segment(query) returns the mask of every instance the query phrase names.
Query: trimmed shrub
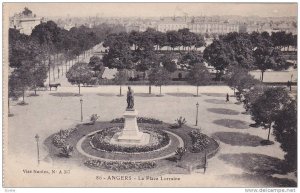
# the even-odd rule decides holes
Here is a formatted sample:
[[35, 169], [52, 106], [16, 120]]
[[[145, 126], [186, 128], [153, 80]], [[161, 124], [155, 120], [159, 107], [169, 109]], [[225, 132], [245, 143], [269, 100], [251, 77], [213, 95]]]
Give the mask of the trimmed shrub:
[[71, 129], [61, 130], [53, 136], [52, 141], [53, 145], [58, 148], [61, 148], [66, 145], [66, 140], [71, 134], [77, 130], [77, 128], [69, 128]]
[[98, 117], [101, 117], [96, 114], [92, 114], [90, 117], [91, 124], [95, 124], [95, 122], [100, 118]]
[[198, 153], [202, 151], [208, 146], [209, 142], [209, 140], [206, 135], [202, 134], [197, 128], [196, 130], [192, 130], [189, 134], [192, 140], [192, 147], [191, 152], [196, 153]]
[[61, 155], [64, 157], [69, 158], [71, 156], [74, 149], [73, 146], [69, 145], [65, 145], [62, 147], [61, 148], [60, 156]]
[[178, 147], [176, 151], [175, 152], [176, 157], [177, 155], [177, 160], [180, 161], [181, 160], [183, 156], [186, 151], [186, 148], [182, 147]]
[[180, 116], [180, 117], [175, 120], [176, 123], [170, 126], [170, 128], [171, 128], [175, 129], [180, 128], [184, 125], [186, 124], [186, 119]]

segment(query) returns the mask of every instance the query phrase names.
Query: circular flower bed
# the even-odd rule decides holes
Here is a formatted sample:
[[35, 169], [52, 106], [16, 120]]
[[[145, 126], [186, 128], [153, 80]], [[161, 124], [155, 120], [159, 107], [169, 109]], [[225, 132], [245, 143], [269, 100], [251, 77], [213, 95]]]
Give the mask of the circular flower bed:
[[123, 152], [127, 153], [146, 152], [153, 151], [159, 149], [168, 145], [170, 141], [170, 139], [167, 133], [163, 131], [157, 129], [151, 128], [141, 129], [142, 131], [150, 134], [150, 143], [146, 145], [142, 146], [137, 146], [133, 145], [127, 146], [123, 146], [109, 143], [111, 139], [116, 133], [121, 132], [121, 128], [117, 127], [111, 127], [113, 128], [109, 128], [103, 129], [93, 135], [90, 136], [90, 142], [93, 147], [94, 148], [105, 151], [110, 152]]

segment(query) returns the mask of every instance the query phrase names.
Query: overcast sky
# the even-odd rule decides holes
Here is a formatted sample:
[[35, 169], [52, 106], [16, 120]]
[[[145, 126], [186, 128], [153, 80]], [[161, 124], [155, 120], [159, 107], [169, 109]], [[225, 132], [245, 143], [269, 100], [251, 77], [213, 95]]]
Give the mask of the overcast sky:
[[4, 3], [4, 11], [11, 16], [15, 13], [22, 11], [25, 6], [32, 10], [37, 16], [44, 17], [53, 17], [70, 15], [70, 17], [76, 16], [80, 17], [91, 16], [95, 16], [114, 17], [133, 17], [174, 16], [172, 15], [183, 16], [186, 12], [189, 16], [212, 15], [231, 15], [250, 16], [255, 15], [263, 17], [270, 17], [293, 16], [297, 16], [297, 3], [289, 4], [264, 4], [262, 3], [258, 4], [250, 3], [252, 4], [224, 3]]

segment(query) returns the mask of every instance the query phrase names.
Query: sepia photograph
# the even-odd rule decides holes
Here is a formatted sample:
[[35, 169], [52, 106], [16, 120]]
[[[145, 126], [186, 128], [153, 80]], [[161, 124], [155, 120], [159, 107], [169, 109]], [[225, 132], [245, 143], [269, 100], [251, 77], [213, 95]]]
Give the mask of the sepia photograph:
[[260, 192], [259, 188], [287, 188], [285, 192], [294, 192], [298, 186], [297, 169], [297, 55], [298, 3], [259, 2], [247, 3], [240, 2], [214, 3], [195, 2], [133, 3], [83, 3], [49, 2], [45, 3], [3, 2], [2, 7], [2, 40], [3, 44], [2, 67], [3, 109], [2, 156], [3, 188], [47, 188], [51, 187], [68, 188], [136, 187], [235, 188], [244, 188], [246, 192]]

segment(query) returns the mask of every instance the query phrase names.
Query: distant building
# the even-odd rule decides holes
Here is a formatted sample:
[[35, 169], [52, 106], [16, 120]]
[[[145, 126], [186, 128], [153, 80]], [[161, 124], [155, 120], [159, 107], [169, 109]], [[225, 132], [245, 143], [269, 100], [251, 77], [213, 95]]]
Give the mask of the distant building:
[[211, 34], [224, 34], [232, 32], [238, 32], [239, 30], [239, 26], [234, 24], [231, 24], [227, 22], [219, 23], [221, 22], [198, 22], [196, 23], [190, 23], [188, 26], [191, 32], [198, 33], [202, 33], [202, 34], [206, 33]]
[[239, 27], [239, 33], [247, 33], [247, 24], [243, 23], [245, 24], [240, 24]]
[[140, 26], [138, 25], [129, 25], [125, 26], [125, 28], [127, 33], [128, 33], [132, 31], [140, 31]]
[[159, 22], [157, 25], [157, 31], [164, 32], [170, 31], [173, 30], [177, 31], [177, 30], [185, 28], [188, 28], [188, 23], [187, 23], [183, 21], [162, 21], [164, 22]]
[[203, 33], [214, 34], [225, 34], [231, 32], [238, 32], [239, 30], [239, 26], [235, 24], [233, 24], [226, 22], [205, 21], [193, 21], [178, 20], [180, 21], [174, 20], [170, 20], [172, 21], [164, 21], [158, 22], [157, 27], [157, 31], [165, 32], [173, 30], [177, 31], [177, 30], [181, 29], [186, 28], [190, 29], [191, 32], [205, 34]]
[[43, 18], [36, 17], [36, 15], [32, 13], [29, 9], [25, 7], [24, 11], [15, 15], [9, 19], [10, 28], [13, 28], [19, 30], [21, 34], [22, 33], [28, 35], [30, 35], [34, 27], [40, 24], [43, 20]]

